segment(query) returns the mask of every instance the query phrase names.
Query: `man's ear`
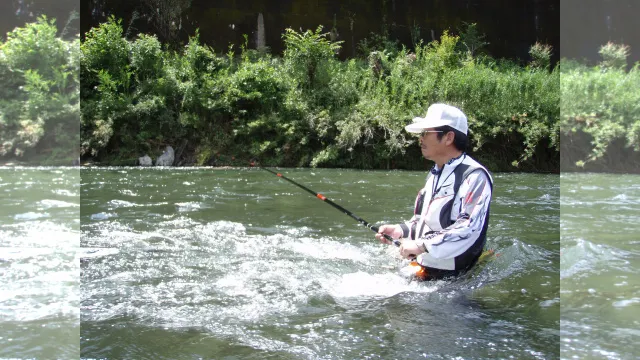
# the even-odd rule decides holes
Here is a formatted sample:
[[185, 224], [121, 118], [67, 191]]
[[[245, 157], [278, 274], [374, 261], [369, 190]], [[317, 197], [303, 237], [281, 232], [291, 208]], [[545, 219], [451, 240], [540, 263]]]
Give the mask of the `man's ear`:
[[454, 143], [455, 135], [456, 134], [452, 131], [451, 131], [446, 134], [446, 145], [449, 145]]

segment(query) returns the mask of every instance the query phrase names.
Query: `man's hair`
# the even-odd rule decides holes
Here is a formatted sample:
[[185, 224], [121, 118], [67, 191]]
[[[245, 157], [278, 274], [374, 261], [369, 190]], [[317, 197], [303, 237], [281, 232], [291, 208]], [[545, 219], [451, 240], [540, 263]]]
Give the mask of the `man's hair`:
[[437, 134], [438, 140], [441, 140], [446, 133], [450, 132], [454, 132], [455, 137], [454, 138], [454, 145], [458, 150], [462, 151], [466, 151], [468, 144], [468, 139], [467, 135], [447, 125], [448, 126], [442, 126], [433, 128], [438, 131], [444, 131]]

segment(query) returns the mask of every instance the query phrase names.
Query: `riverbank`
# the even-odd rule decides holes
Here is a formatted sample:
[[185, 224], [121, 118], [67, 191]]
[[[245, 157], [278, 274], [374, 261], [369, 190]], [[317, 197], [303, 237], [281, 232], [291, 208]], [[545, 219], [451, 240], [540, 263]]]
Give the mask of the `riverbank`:
[[[504, 147], [488, 145], [486, 151], [475, 153], [471, 151], [467, 153], [488, 167], [493, 172], [559, 173], [559, 160], [558, 153], [544, 144], [540, 144], [537, 148], [534, 156], [525, 162], [520, 163], [518, 167], [512, 165], [518, 155], [505, 151]], [[273, 166], [293, 168], [308, 168], [308, 165], [298, 166], [290, 164], [281, 164], [272, 159], [247, 156], [246, 154], [238, 156], [226, 154], [217, 154], [213, 156], [205, 163], [197, 163], [198, 154], [194, 151], [182, 153], [176, 156], [173, 167], [194, 167], [205, 166], [219, 168], [232, 167], [241, 168], [250, 166], [252, 161], [257, 161], [265, 166]], [[384, 162], [373, 163], [359, 167], [349, 166], [316, 166], [320, 168], [347, 168], [377, 170], [428, 170], [434, 163], [423, 158], [416, 144], [414, 148], [407, 150], [406, 158], [401, 155], [389, 158]], [[122, 157], [115, 153], [112, 157], [105, 157], [103, 161], [97, 161], [92, 158], [83, 159], [82, 166], [139, 166], [139, 159], [143, 154], [136, 157]], [[159, 148], [151, 157], [154, 161], [163, 152]]]
[[595, 66], [563, 59], [560, 69], [561, 96], [562, 102], [560, 109], [560, 141], [561, 171], [609, 172], [620, 173], [640, 173], [640, 62], [629, 68], [627, 58], [629, 54], [629, 47], [622, 44], [607, 43], [600, 48], [601, 62]]
[[[142, 35], [132, 41], [124, 37], [121, 23], [113, 18], [88, 32], [82, 45], [81, 151], [83, 159], [111, 165], [135, 165], [138, 158], [146, 154], [154, 159], [169, 144], [176, 150], [176, 165], [234, 165], [256, 158], [271, 166], [376, 169], [423, 169], [425, 165], [417, 146], [417, 138], [405, 132], [404, 127], [414, 116], [423, 116], [429, 104], [444, 101], [462, 108], [468, 116], [470, 129], [470, 152], [490, 164], [497, 171], [525, 171], [558, 172], [559, 71], [550, 68], [551, 49], [541, 44], [531, 45], [531, 63], [521, 64], [466, 51], [468, 37], [445, 33], [436, 41], [416, 44], [411, 50], [390, 41], [380, 48], [370, 48], [365, 57], [339, 61], [335, 55], [342, 43], [333, 40], [322, 29], [299, 31], [288, 29], [282, 36], [286, 48], [282, 56], [249, 49], [246, 44], [239, 49], [230, 48], [228, 54], [217, 54], [200, 42], [197, 32], [182, 51], [167, 51], [154, 36]], [[476, 29], [471, 26], [466, 31], [471, 34]]]

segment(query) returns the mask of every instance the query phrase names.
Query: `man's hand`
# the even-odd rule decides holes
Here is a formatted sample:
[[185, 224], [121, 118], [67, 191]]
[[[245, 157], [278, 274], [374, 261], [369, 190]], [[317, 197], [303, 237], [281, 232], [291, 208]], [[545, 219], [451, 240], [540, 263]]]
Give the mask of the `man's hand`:
[[398, 239], [398, 238], [402, 237], [403, 233], [401, 227], [398, 225], [383, 225], [378, 229], [378, 233], [374, 237], [380, 241], [380, 242], [389, 245], [393, 244], [382, 235], [385, 234], [389, 236], [394, 239]]
[[408, 259], [412, 260], [418, 255], [425, 252], [423, 247], [418, 245], [417, 241], [410, 240], [406, 240], [402, 242], [402, 243], [399, 249], [401, 256]]

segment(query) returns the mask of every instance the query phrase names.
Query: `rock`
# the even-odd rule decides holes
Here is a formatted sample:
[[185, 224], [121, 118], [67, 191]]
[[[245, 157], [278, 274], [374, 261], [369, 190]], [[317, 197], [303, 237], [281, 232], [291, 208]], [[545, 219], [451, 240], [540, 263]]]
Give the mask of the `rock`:
[[149, 156], [145, 154], [144, 156], [139, 158], [139, 162], [140, 166], [151, 166], [153, 165], [152, 160]]
[[172, 166], [174, 161], [174, 151], [172, 147], [167, 145], [166, 149], [163, 154], [159, 157], [158, 158], [156, 162], [156, 166]]

